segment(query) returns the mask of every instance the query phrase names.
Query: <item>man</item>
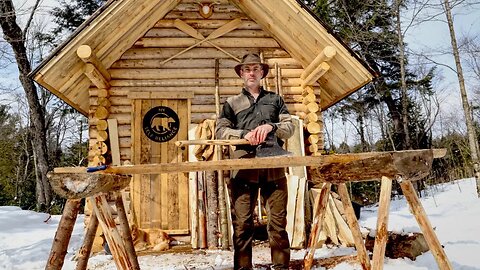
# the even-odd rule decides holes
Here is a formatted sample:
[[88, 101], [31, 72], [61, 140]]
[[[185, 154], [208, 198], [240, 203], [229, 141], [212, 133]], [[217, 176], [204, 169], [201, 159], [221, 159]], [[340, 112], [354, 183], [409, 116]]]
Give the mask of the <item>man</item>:
[[[234, 229], [233, 239], [234, 251], [234, 269], [252, 269], [252, 245], [254, 229], [253, 213], [259, 190], [266, 203], [268, 218], [267, 228], [271, 252], [271, 257], [274, 269], [288, 269], [290, 257], [290, 249], [288, 237], [286, 230], [286, 208], [288, 195], [284, 168], [276, 169], [254, 169], [234, 171], [229, 186], [231, 201], [232, 220]], [[235, 139], [244, 138], [249, 141], [250, 145], [237, 146], [232, 158], [255, 158], [255, 148], [267, 139], [287, 139], [293, 135], [294, 127], [283, 99], [277, 94], [264, 90], [260, 85], [260, 81], [268, 74], [269, 68], [267, 64], [261, 63], [259, 55], [253, 54], [247, 54], [243, 58], [241, 63], [235, 67], [235, 72], [245, 81], [241, 94], [228, 98], [224, 105], [216, 127], [216, 139]]]

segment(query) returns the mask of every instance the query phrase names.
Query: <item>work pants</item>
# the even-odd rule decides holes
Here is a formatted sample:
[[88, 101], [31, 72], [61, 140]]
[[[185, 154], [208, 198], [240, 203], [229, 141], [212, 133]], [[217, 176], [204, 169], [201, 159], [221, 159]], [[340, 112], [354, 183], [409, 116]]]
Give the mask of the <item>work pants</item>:
[[258, 183], [253, 183], [236, 178], [230, 183], [231, 209], [232, 219], [234, 231], [233, 237], [234, 253], [234, 269], [252, 269], [252, 246], [254, 231], [254, 224], [253, 213], [257, 201], [258, 191], [260, 187], [260, 194], [266, 202], [266, 207], [268, 220], [267, 227], [271, 252], [271, 258], [273, 265], [273, 269], [288, 269], [290, 258], [290, 249], [288, 237], [286, 230], [286, 211], [288, 195], [286, 178], [284, 177], [278, 180], [269, 182], [261, 179]]

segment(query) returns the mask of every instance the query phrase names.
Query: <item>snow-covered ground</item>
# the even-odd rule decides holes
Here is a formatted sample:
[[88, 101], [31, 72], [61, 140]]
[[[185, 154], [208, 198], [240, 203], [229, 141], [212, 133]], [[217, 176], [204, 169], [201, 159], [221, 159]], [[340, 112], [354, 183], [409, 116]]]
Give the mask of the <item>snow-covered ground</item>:
[[[428, 196], [422, 198], [423, 205], [442, 245], [455, 270], [471, 270], [480, 269], [480, 201], [477, 197], [474, 179], [463, 179], [452, 183], [431, 187], [428, 191]], [[24, 211], [16, 207], [6, 206], [0, 206], [0, 269], [17, 270], [25, 270], [44, 269], [59, 220], [61, 216], [54, 216], [46, 222], [48, 215], [29, 211]], [[233, 265], [231, 251], [195, 251], [187, 254], [181, 253], [173, 253], [156, 256], [139, 256], [140, 267], [145, 270], [158, 269], [231, 269]], [[419, 228], [404, 199], [391, 201], [389, 224], [389, 230], [399, 232], [420, 232]], [[436, 262], [430, 251], [418, 257], [414, 262], [408, 259], [385, 259], [384, 270], [410, 269], [414, 270], [427, 269], [438, 269]], [[83, 216], [79, 216], [72, 237], [63, 269], [75, 269], [75, 263], [71, 259], [82, 243], [83, 231]], [[97, 255], [89, 259], [89, 269], [97, 269], [104, 270], [116, 268], [111, 256], [105, 255]], [[360, 223], [362, 227], [375, 228], [377, 211], [376, 207], [363, 208]], [[352, 254], [356, 251], [351, 248], [325, 248], [317, 249], [315, 258]], [[269, 249], [265, 247], [254, 247], [254, 263], [261, 264], [269, 263]], [[339, 270], [361, 269], [359, 265], [343, 263], [333, 268]], [[305, 250], [292, 251], [292, 259], [301, 259], [305, 255]]]

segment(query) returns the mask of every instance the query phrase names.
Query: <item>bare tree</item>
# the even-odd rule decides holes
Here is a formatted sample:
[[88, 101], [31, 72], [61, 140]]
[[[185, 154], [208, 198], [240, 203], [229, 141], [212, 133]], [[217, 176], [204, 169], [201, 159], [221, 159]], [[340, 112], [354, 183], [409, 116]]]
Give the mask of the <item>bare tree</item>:
[[460, 55], [457, 43], [450, 4], [449, 0], [444, 0], [443, 2], [445, 14], [446, 16], [450, 34], [452, 49], [455, 61], [456, 67], [456, 72], [459, 84], [462, 102], [465, 118], [469, 143], [469, 148], [470, 148], [473, 167], [477, 185], [477, 195], [480, 196], [480, 167], [478, 153], [478, 143], [476, 138], [476, 134], [472, 118], [471, 110], [468, 99], [463, 70], [460, 58]]
[[33, 144], [36, 162], [36, 166], [39, 174], [36, 184], [37, 210], [44, 210], [51, 203], [52, 197], [51, 188], [47, 179], [48, 165], [48, 156], [46, 138], [46, 128], [44, 115], [44, 111], [40, 103], [36, 87], [33, 80], [27, 76], [31, 71], [31, 65], [27, 55], [27, 50], [25, 46], [26, 40], [26, 35], [36, 9], [40, 0], [36, 0], [29, 19], [28, 20], [25, 29], [22, 30], [16, 21], [16, 12], [12, 0], [0, 0], [0, 25], [3, 32], [4, 38], [10, 45], [14, 53], [19, 73], [19, 78], [26, 95], [30, 111], [29, 114], [31, 126], [31, 131], [33, 135]]

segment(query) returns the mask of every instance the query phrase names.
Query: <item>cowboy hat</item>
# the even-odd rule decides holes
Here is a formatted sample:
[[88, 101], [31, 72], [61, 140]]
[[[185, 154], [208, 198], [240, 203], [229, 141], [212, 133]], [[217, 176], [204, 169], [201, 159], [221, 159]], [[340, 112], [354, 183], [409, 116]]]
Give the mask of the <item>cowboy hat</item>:
[[257, 64], [261, 65], [264, 73], [262, 79], [266, 77], [269, 71], [269, 67], [268, 64], [262, 63], [260, 57], [256, 54], [254, 54], [250, 53], [243, 56], [241, 63], [240, 63], [234, 67], [235, 71], [239, 77], [241, 77], [240, 72], [242, 66], [244, 65], [253, 64]]

